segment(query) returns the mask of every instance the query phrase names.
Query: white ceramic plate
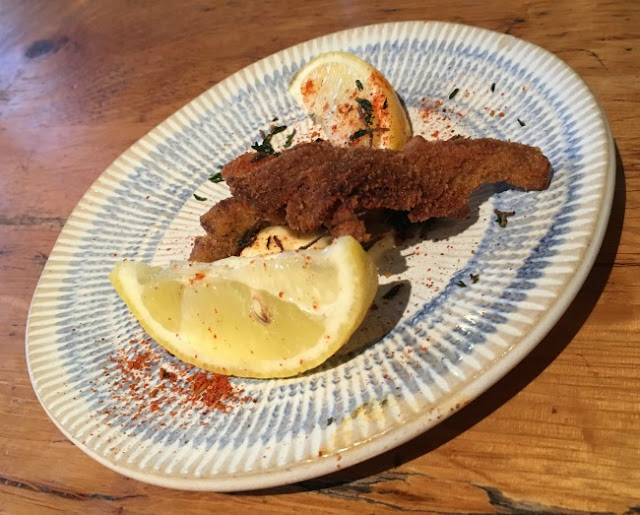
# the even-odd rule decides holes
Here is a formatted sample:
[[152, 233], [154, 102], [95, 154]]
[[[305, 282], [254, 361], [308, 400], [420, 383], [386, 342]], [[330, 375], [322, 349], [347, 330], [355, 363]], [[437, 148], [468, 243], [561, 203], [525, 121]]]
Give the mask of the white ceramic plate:
[[[594, 261], [608, 221], [614, 183], [614, 151], [605, 116], [583, 81], [562, 61], [545, 50], [510, 36], [460, 25], [435, 22], [411, 22], [376, 25], [340, 32], [292, 47], [245, 68], [198, 97], [127, 150], [94, 183], [69, 218], [46, 265], [33, 298], [27, 329], [27, 358], [33, 386], [48, 415], [76, 445], [107, 467], [140, 480], [175, 488], [228, 491], [268, 487], [319, 476], [379, 454], [425, 431], [491, 386], [527, 354], [560, 317], [577, 292]], [[275, 118], [298, 131], [297, 141], [310, 137], [311, 124], [285, 91], [290, 78], [308, 59], [327, 50], [345, 50], [358, 54], [382, 70], [404, 99], [416, 134], [445, 139], [453, 135], [507, 139], [541, 147], [555, 170], [550, 188], [543, 192], [521, 192], [499, 187], [484, 188], [472, 197], [473, 216], [463, 222], [437, 221], [417, 240], [408, 243], [388, 260], [380, 290], [381, 296], [400, 280], [404, 285], [392, 300], [377, 299], [380, 308], [345, 349], [323, 366], [300, 377], [283, 380], [230, 380], [242, 399], [227, 400], [227, 410], [209, 409], [194, 397], [189, 380], [198, 371], [179, 362], [147, 338], [106, 279], [114, 264], [123, 258], [157, 264], [188, 257], [193, 236], [202, 233], [197, 218], [213, 203], [229, 194], [225, 185], [206, 181], [219, 167], [247, 149]], [[496, 224], [493, 209], [516, 212], [505, 229]], [[177, 374], [175, 378], [161, 375], [161, 369]], [[208, 200], [196, 201], [194, 192]]]

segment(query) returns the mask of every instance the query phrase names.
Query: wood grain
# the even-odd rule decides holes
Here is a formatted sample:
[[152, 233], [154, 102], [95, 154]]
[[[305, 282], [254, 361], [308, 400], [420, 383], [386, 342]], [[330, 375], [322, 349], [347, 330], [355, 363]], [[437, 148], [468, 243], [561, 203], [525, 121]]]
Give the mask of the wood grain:
[[[0, 510], [9, 513], [152, 513], [163, 512], [208, 513], [212, 511], [278, 513], [306, 510], [325, 513], [410, 511], [421, 513], [640, 513], [640, 160], [639, 83], [640, 4], [632, 0], [604, 2], [500, 1], [442, 3], [410, 1], [222, 2], [93, 2], [60, 0], [53, 2], [6, 2], [0, 5], [0, 284], [0, 491]], [[157, 124], [207, 88], [246, 65], [296, 43], [334, 31], [370, 23], [414, 19], [435, 19], [461, 22], [509, 33], [547, 48], [573, 67], [596, 94], [608, 116], [618, 152], [616, 195], [605, 242], [587, 282], [556, 327], [514, 371], [456, 415], [411, 442], [374, 459], [327, 477], [267, 491], [233, 494], [170, 491], [125, 478], [94, 462], [61, 434], [43, 412], [30, 385], [24, 354], [25, 323], [31, 296], [43, 266], [67, 217], [88, 187], [113, 159]]]

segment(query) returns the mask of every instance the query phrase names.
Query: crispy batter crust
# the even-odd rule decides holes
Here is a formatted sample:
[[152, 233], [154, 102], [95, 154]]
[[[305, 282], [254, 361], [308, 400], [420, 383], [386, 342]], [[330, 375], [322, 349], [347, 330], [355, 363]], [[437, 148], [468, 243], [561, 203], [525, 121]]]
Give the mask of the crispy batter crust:
[[191, 261], [212, 262], [230, 256], [237, 255], [250, 241], [257, 231], [265, 225], [261, 215], [242, 200], [232, 197], [221, 201], [200, 217], [201, 226], [208, 232], [205, 236], [196, 237], [195, 243], [190, 256]]
[[[542, 190], [548, 186], [551, 175], [550, 163], [539, 149], [520, 144], [490, 139], [457, 139], [445, 141], [427, 141], [418, 136], [411, 139], [401, 151], [364, 148], [338, 148], [326, 142], [304, 143], [287, 150], [278, 156], [269, 156], [254, 162], [256, 153], [242, 155], [224, 167], [222, 174], [231, 189], [234, 200], [228, 199], [215, 206], [201, 220], [212, 241], [197, 242], [191, 259], [210, 261], [212, 256], [234, 255], [233, 246], [226, 240], [246, 231], [250, 224], [262, 221], [274, 224], [285, 223], [295, 230], [303, 232], [326, 229], [336, 236], [350, 234], [364, 242], [368, 236], [361, 214], [370, 210], [387, 209], [408, 212], [410, 221], [416, 222], [435, 217], [465, 217], [469, 211], [468, 199], [471, 193], [483, 183], [505, 182], [526, 190]], [[212, 255], [204, 249], [218, 244], [221, 248]]]

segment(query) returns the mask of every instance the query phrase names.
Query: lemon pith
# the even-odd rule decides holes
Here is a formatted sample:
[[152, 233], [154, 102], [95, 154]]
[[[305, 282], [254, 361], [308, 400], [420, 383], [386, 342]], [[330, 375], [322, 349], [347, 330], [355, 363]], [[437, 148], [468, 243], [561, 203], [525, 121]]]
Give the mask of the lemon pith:
[[[359, 145], [379, 148], [400, 149], [412, 135], [409, 119], [397, 94], [389, 82], [380, 71], [359, 57], [349, 53], [336, 51], [321, 54], [310, 61], [295, 74], [290, 83], [288, 91], [305, 110], [309, 114], [320, 124], [329, 140], [336, 145]], [[368, 132], [362, 136], [353, 137], [363, 130]]]
[[185, 361], [205, 369], [224, 374], [251, 377], [286, 377], [298, 374], [321, 364], [345, 343], [361, 323], [377, 291], [377, 273], [375, 267], [361, 246], [352, 237], [342, 237], [323, 250], [288, 251], [272, 256], [246, 258], [232, 257], [211, 264], [197, 263], [175, 263], [168, 267], [157, 267], [126, 261], [117, 264], [109, 277], [117, 292], [149, 335], [170, 352]]

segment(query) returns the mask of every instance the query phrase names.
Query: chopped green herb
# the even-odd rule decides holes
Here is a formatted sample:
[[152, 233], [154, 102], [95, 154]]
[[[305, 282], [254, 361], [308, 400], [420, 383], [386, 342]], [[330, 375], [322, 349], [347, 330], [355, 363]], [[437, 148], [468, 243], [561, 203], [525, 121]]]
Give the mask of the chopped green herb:
[[283, 126], [272, 126], [270, 129], [270, 135], [272, 136], [279, 133], [284, 131], [288, 127], [285, 125], [281, 125]]
[[325, 236], [327, 235], [325, 234], [321, 234], [317, 236], [314, 239], [307, 243], [299, 247], [298, 250], [305, 250], [311, 247], [312, 246]]
[[350, 141], [353, 141], [363, 136], [372, 134], [375, 132], [385, 132], [389, 130], [388, 128], [369, 128], [365, 129], [360, 129], [353, 134], [349, 137]]
[[361, 82], [361, 81], [356, 79], [355, 83], [359, 91], [361, 91], [363, 90], [363, 86]]
[[459, 92], [459, 88], [455, 88], [451, 93], [449, 96], [449, 99], [453, 99], [458, 93]]
[[460, 287], [465, 287], [467, 286], [466, 283], [465, 283], [461, 280], [460, 280], [455, 283], [455, 284]]
[[266, 136], [261, 144], [256, 142], [250, 146], [259, 154], [252, 161], [256, 161], [262, 158], [275, 153], [275, 151], [272, 146], [270, 140], [270, 136]]
[[218, 172], [213, 174], [207, 179], [210, 181], [214, 183], [218, 183], [224, 181], [224, 180], [220, 172]]
[[264, 227], [265, 223], [259, 223], [244, 232], [240, 239], [236, 241], [236, 246], [238, 255], [244, 248], [252, 245], [255, 241], [257, 237], [258, 232]]
[[329, 417], [327, 420], [327, 426], [331, 425], [333, 423], [334, 419], [333, 417]]
[[386, 96], [382, 107], [383, 110], [386, 110], [388, 106], [388, 102]]
[[500, 226], [501, 227], [506, 227], [508, 223], [508, 217], [517, 214], [514, 212], [504, 212], [497, 209], [494, 209], [494, 213], [496, 214], [496, 218], [495, 220]]
[[517, 120], [520, 125], [520, 126], [524, 126], [526, 125], [525, 122], [518, 118]]
[[199, 201], [206, 201], [207, 199], [206, 197], [202, 197], [194, 193], [193, 195], [196, 200]]
[[494, 92], [495, 90], [496, 83], [495, 82], [491, 84], [491, 92]]
[[389, 300], [396, 296], [399, 292], [402, 287], [403, 287], [403, 283], [400, 283], [395, 285], [386, 292], [382, 297], [382, 299]]
[[292, 144], [293, 139], [296, 133], [296, 129], [292, 129], [294, 130], [288, 135], [285, 143], [283, 146], [283, 148], [289, 148]]
[[356, 97], [355, 99], [362, 109], [364, 113], [364, 119], [367, 125], [371, 123], [373, 114], [373, 107], [370, 101], [362, 98]]
[[251, 145], [252, 149], [256, 150], [257, 154], [252, 160], [251, 162], [255, 162], [269, 155], [279, 155], [279, 152], [275, 152], [275, 151], [271, 143], [271, 140], [274, 135], [284, 131], [288, 127], [285, 125], [280, 126], [271, 126], [269, 134], [265, 135], [263, 131], [260, 131], [261, 135], [263, 139], [262, 143], [255, 142], [255, 143]]
[[283, 245], [277, 235], [273, 235], [273, 239], [274, 243], [278, 246], [281, 251], [283, 251], [285, 250]]
[[274, 117], [272, 120], [272, 122], [274, 122], [278, 121], [278, 117]]
[[388, 398], [383, 399], [380, 403], [380, 406], [385, 406], [387, 404], [388, 400]]
[[349, 137], [350, 141], [353, 141], [361, 137], [372, 133], [371, 129], [359, 129]]
[[463, 138], [463, 136], [459, 134], [454, 135], [452, 138], [449, 138], [453, 140]]
[[266, 249], [270, 249], [270, 246], [272, 237], [273, 236], [269, 235], [267, 240], [266, 243]]
[[472, 281], [474, 284], [478, 282], [479, 280], [479, 274], [470, 274], [470, 277]]

